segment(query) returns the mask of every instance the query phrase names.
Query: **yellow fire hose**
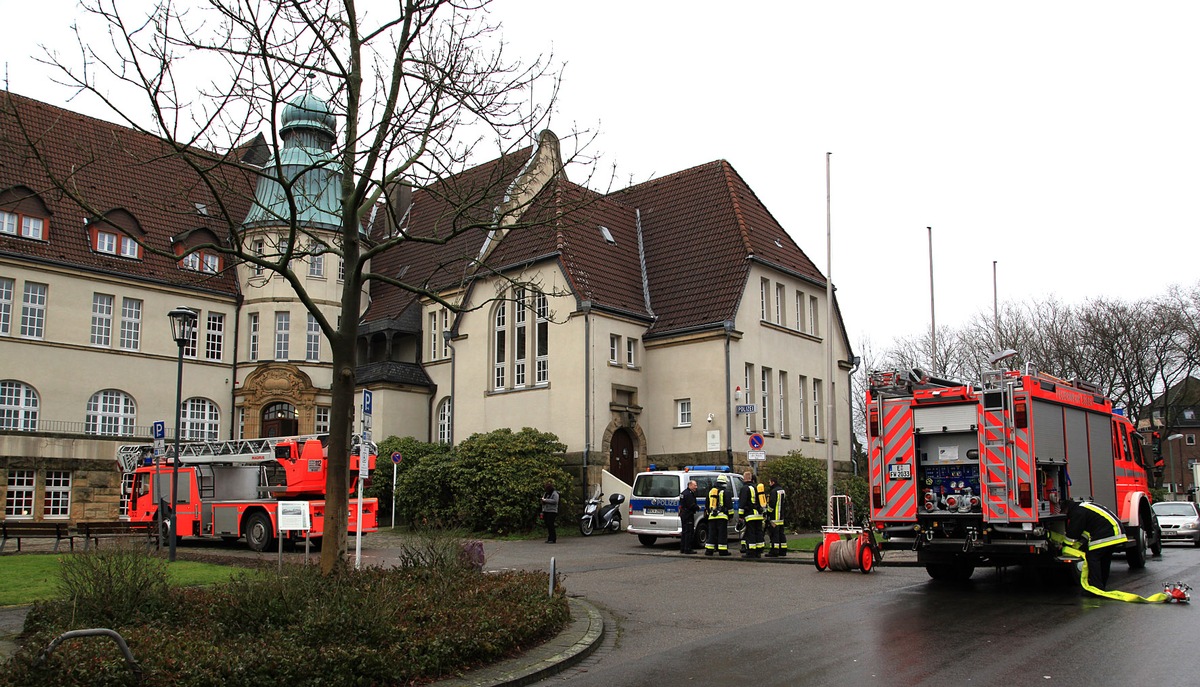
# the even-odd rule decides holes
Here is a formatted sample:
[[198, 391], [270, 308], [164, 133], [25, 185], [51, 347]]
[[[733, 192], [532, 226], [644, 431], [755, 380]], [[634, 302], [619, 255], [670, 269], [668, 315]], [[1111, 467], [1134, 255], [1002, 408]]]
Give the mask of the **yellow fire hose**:
[[1166, 603], [1174, 598], [1164, 593], [1157, 593], [1145, 598], [1133, 593], [1116, 590], [1105, 590], [1092, 586], [1088, 580], [1088, 566], [1085, 553], [1074, 546], [1072, 541], [1068, 539], [1063, 535], [1053, 531], [1048, 534], [1051, 541], [1060, 543], [1062, 547], [1061, 551], [1064, 556], [1081, 559], [1081, 573], [1080, 582], [1083, 589], [1094, 595], [1130, 603]]

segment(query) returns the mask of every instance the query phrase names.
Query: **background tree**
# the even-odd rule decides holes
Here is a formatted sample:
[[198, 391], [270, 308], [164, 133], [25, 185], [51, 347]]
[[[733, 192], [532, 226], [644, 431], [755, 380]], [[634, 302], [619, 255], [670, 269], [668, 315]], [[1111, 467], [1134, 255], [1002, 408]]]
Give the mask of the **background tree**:
[[[461, 186], [454, 176], [476, 162], [526, 146], [545, 123], [559, 78], [541, 57], [528, 64], [507, 57], [485, 10], [489, 0], [396, 0], [363, 10], [355, 0], [222, 0], [134, 3], [123, 0], [84, 0], [86, 15], [76, 21], [78, 56], [71, 60], [49, 51], [45, 60], [58, 67], [64, 84], [99, 99], [125, 125], [163, 139], [162, 154], [183, 158], [219, 203], [210, 213], [222, 219], [225, 235], [218, 240], [188, 246], [187, 251], [224, 253], [227, 265], [250, 264], [287, 283], [318, 323], [331, 351], [333, 370], [325, 537], [321, 566], [328, 573], [340, 561], [347, 537], [349, 452], [354, 419], [355, 346], [365, 287], [371, 281], [385, 282], [458, 309], [424, 286], [369, 271], [370, 259], [405, 242], [446, 243], [466, 232], [491, 230], [502, 218], [511, 230], [521, 227], [522, 208], [511, 201], [497, 213], [497, 199], [506, 198], [498, 180]], [[336, 140], [328, 154], [316, 156], [299, 169], [281, 163], [280, 113], [284, 105], [307, 93], [329, 103], [337, 120]], [[344, 259], [345, 275], [337, 318], [317, 306], [294, 267], [313, 254], [332, 254]], [[445, 225], [423, 235], [407, 232], [402, 217], [390, 215], [389, 194], [404, 187], [425, 189], [450, 208]], [[260, 254], [245, 244], [242, 224], [256, 184], [276, 184], [285, 201], [265, 210], [287, 236]], [[317, 232], [300, 219], [314, 192], [313, 178], [332, 183], [338, 209], [336, 232]], [[92, 211], [87, 191], [60, 177], [52, 182], [85, 210]], [[543, 105], [530, 104], [533, 85], [547, 82]], [[163, 248], [134, 237], [145, 249], [167, 254]], [[38, 141], [31, 135], [26, 142], [37, 153]]]

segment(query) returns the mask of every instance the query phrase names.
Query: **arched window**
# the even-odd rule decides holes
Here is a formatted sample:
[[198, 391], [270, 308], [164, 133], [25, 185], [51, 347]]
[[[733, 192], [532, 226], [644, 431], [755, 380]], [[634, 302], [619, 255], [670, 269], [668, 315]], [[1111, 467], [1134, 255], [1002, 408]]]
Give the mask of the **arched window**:
[[108, 389], [96, 393], [88, 400], [85, 424], [85, 434], [133, 436], [136, 419], [136, 405], [132, 397], [120, 390]]
[[507, 348], [507, 303], [501, 299], [496, 305], [493, 324], [493, 343], [494, 388], [498, 390], [506, 388]]
[[447, 444], [451, 443], [452, 431], [452, 399], [448, 396], [438, 405], [438, 443]]
[[[549, 316], [548, 301], [545, 294], [518, 286], [496, 303], [492, 323], [492, 339], [493, 390], [526, 388], [532, 386], [543, 386], [548, 384], [549, 336]], [[535, 371], [531, 380], [528, 373], [531, 367]], [[512, 312], [511, 323], [508, 316], [510, 307]]]
[[206, 398], [194, 397], [184, 401], [181, 407], [180, 426], [180, 436], [182, 440], [213, 440], [219, 438], [219, 425], [220, 421], [219, 406]]
[[39, 399], [35, 389], [21, 382], [13, 380], [0, 381], [0, 429], [20, 431], [37, 431]]

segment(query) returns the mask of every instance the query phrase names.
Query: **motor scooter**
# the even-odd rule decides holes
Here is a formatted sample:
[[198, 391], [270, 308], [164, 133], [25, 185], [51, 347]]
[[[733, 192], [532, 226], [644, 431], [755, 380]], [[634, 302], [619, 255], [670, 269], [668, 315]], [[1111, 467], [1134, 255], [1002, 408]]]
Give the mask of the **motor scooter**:
[[620, 532], [622, 519], [620, 506], [625, 500], [625, 496], [621, 494], [610, 494], [607, 505], [600, 507], [602, 492], [598, 486], [594, 495], [585, 502], [584, 510], [579, 523], [580, 531], [583, 536], [589, 536], [595, 531], [607, 530], [613, 532]]

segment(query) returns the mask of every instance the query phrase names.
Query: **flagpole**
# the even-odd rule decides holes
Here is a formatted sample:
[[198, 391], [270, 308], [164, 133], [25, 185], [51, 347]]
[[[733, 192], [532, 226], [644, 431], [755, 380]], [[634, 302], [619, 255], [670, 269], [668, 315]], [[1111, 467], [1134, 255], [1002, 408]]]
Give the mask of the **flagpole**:
[[824, 337], [826, 353], [826, 379], [824, 391], [825, 415], [825, 429], [824, 436], [826, 448], [827, 468], [827, 496], [829, 525], [834, 526], [833, 518], [832, 499], [834, 493], [833, 478], [834, 473], [833, 398], [834, 365], [833, 344], [834, 339], [833, 322], [833, 313], [834, 307], [832, 277], [832, 254], [830, 168], [831, 153], [827, 151], [826, 162], [827, 199], [827, 262], [826, 285], [826, 324]]

